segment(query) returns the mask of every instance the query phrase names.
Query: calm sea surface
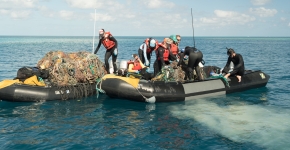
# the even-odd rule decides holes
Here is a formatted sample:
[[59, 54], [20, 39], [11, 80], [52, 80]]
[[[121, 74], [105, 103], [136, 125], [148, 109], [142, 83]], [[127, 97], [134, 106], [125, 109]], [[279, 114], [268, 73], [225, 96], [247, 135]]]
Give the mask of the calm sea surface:
[[[183, 102], [150, 104], [110, 98], [105, 95], [95, 96], [75, 100], [32, 103], [24, 103], [0, 101], [0, 149], [106, 149], [150, 149], [154, 150], [173, 149], [264, 149], [277, 150], [290, 149], [289, 139], [290, 135], [290, 72], [290, 38], [266, 37], [195, 37], [196, 47], [203, 52], [206, 65], [224, 66], [227, 60], [226, 47], [235, 49], [239, 53], [243, 55], [246, 69], [251, 70], [261, 70], [270, 75], [271, 77], [266, 87], [217, 97], [206, 98]], [[60, 50], [67, 52], [87, 51], [92, 53], [93, 37], [34, 37], [0, 36], [0, 81], [14, 78], [18, 69], [23, 66], [36, 66], [37, 62], [49, 51]], [[129, 60], [133, 53], [137, 53], [138, 48], [146, 37], [115, 37], [119, 44], [119, 53], [118, 60]], [[193, 37], [182, 37], [181, 47], [193, 46]], [[103, 47], [99, 50], [98, 55], [103, 62], [105, 51]], [[160, 41], [164, 37], [154, 37]], [[95, 48], [98, 41], [95, 40]]]

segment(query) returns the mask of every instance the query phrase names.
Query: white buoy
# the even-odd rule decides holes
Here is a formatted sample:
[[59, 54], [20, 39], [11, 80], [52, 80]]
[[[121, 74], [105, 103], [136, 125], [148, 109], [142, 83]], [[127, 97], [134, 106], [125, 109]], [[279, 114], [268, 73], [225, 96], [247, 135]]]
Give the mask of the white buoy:
[[153, 96], [151, 97], [146, 99], [146, 102], [151, 103], [155, 103], [156, 101], [156, 100], [155, 96]]

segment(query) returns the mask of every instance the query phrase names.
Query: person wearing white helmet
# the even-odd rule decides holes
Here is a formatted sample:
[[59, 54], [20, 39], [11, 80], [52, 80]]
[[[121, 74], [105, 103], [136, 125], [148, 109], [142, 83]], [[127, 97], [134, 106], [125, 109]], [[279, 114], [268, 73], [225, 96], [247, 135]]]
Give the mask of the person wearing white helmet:
[[158, 46], [158, 42], [157, 40], [150, 37], [150, 38], [145, 39], [144, 43], [141, 44], [139, 49], [138, 52], [139, 57], [142, 63], [146, 65], [148, 67], [150, 67], [150, 62], [151, 56], [153, 51], [157, 50]]

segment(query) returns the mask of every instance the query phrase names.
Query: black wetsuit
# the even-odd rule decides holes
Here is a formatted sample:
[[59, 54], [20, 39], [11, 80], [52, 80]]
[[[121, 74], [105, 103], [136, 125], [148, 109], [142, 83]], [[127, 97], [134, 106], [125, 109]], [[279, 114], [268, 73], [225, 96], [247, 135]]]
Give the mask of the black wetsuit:
[[[171, 63], [168, 61], [164, 61], [163, 55], [165, 50], [164, 47], [160, 46], [156, 51], [156, 59], [154, 63], [154, 76], [155, 76], [161, 71], [162, 67], [165, 67], [163, 66], [167, 65]], [[177, 59], [171, 51], [169, 49], [169, 58], [173, 59], [171, 60], [175, 60]]]
[[[115, 48], [119, 47], [118, 46], [117, 40], [112, 36], [110, 36], [109, 39], [110, 40], [115, 42], [114, 48], [113, 46], [111, 49], [107, 49], [105, 55], [105, 66], [107, 73], [111, 73], [109, 71], [109, 64], [108, 60], [110, 57], [111, 56], [112, 56], [112, 60], [114, 71], [114, 73], [117, 73], [117, 64], [116, 66], [117, 54], [115, 57], [114, 52]], [[100, 39], [97, 47], [95, 51], [94, 52], [95, 55], [98, 51], [101, 45], [103, 40], [105, 40], [105, 38], [101, 38], [103, 39]]]
[[230, 56], [229, 56], [226, 64], [222, 72], [225, 73], [229, 73], [231, 60], [233, 62], [234, 66], [233, 70], [234, 71], [230, 72], [230, 76], [238, 75], [243, 76], [244, 74], [244, 63], [243, 58], [241, 54], [236, 53], [234, 57], [233, 58]]
[[193, 76], [193, 70], [194, 68], [198, 76], [198, 80], [203, 80], [204, 78], [202, 74], [202, 70], [200, 69], [199, 64], [203, 59], [203, 55], [202, 52], [193, 47], [186, 47], [184, 51], [184, 52], [179, 54], [180, 58], [178, 65], [181, 65], [183, 61], [185, 55], [189, 55], [188, 56], [187, 73], [188, 79], [191, 80]]

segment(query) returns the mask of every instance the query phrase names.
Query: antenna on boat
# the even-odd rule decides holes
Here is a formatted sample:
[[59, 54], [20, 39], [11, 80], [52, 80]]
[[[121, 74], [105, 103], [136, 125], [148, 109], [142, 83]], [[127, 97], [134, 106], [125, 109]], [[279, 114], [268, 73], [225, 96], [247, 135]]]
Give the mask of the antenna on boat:
[[95, 8], [94, 21], [94, 29], [93, 40], [93, 44], [92, 53], [94, 53], [94, 45], [95, 41], [94, 43], [95, 37], [95, 32], [96, 18], [96, 8]]
[[194, 36], [194, 32], [193, 19], [192, 9], [191, 7], [191, 12], [192, 24], [193, 36], [194, 47], [195, 49], [195, 41]]

